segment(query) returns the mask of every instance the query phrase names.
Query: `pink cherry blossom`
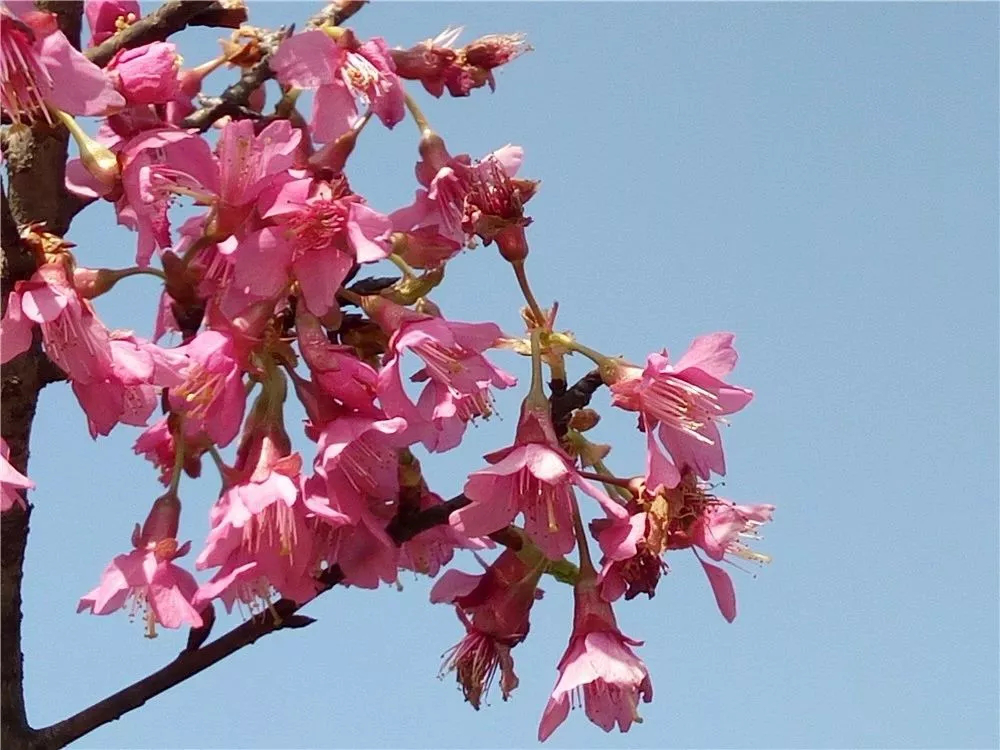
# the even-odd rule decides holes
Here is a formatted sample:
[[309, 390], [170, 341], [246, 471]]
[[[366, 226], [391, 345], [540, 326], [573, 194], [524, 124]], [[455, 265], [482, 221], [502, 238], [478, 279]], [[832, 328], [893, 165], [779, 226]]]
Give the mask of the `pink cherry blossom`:
[[467, 201], [476, 184], [482, 181], [480, 173], [484, 164], [508, 180], [516, 175], [523, 160], [523, 148], [509, 144], [487, 155], [480, 162], [474, 162], [466, 153], [452, 158], [439, 137], [434, 135], [424, 139], [423, 158], [416, 166], [416, 176], [423, 188], [417, 190], [414, 203], [389, 214], [393, 229], [400, 232], [435, 231], [441, 242], [453, 242], [465, 247], [472, 234], [466, 230], [470, 213]]
[[538, 739], [544, 742], [567, 717], [571, 706], [583, 706], [588, 719], [608, 733], [617, 724], [621, 732], [627, 732], [634, 722], [642, 722], [636, 710], [640, 699], [647, 703], [652, 700], [652, 687], [647, 668], [629, 647], [642, 644], [623, 635], [618, 628], [611, 605], [600, 596], [592, 581], [584, 578], [575, 588], [574, 624], [568, 647], [558, 665], [559, 677], [544, 711], [539, 727]]
[[315, 514], [316, 560], [325, 565], [340, 564], [347, 584], [367, 588], [376, 588], [380, 581], [391, 582], [396, 580], [399, 552], [395, 544], [385, 531], [385, 527], [394, 515], [399, 486], [397, 450], [404, 445], [403, 436], [406, 424], [402, 419], [382, 419], [366, 416], [343, 416], [326, 425], [319, 434], [315, 473], [305, 484], [305, 505]]
[[[739, 505], [718, 498], [714, 503], [706, 504], [690, 529], [690, 535], [693, 545], [702, 549], [712, 560], [721, 561], [728, 554], [758, 563], [770, 562], [770, 557], [752, 550], [742, 540], [747, 538], [759, 540], [758, 527], [771, 520], [774, 506], [765, 504]], [[730, 623], [735, 619], [737, 612], [735, 590], [729, 575], [723, 568], [711, 564], [698, 557], [709, 581], [721, 613]]]
[[52, 124], [53, 120], [48, 108], [52, 107], [70, 114], [85, 115], [103, 115], [126, 104], [102, 69], [83, 56], [58, 29], [55, 15], [35, 9], [33, 4], [20, 2], [0, 6], [0, 107], [14, 122], [30, 124], [40, 119]]
[[177, 351], [166, 350], [137, 337], [129, 331], [111, 331], [110, 346], [112, 363], [109, 375], [104, 381], [72, 382], [73, 391], [86, 413], [91, 436], [108, 435], [118, 422], [143, 427], [158, 404], [162, 389], [181, 385], [184, 381], [181, 373], [189, 364], [187, 356]]
[[412, 80], [419, 80], [426, 90], [435, 97], [440, 97], [446, 88], [453, 97], [466, 97], [474, 89], [488, 84], [491, 90], [496, 89], [492, 70], [511, 61], [524, 52], [532, 48], [524, 42], [523, 34], [495, 34], [482, 37], [462, 48], [452, 48], [462, 31], [462, 27], [449, 27], [432, 39], [428, 39], [406, 50], [392, 49], [392, 57], [400, 77]]
[[90, 46], [95, 46], [100, 44], [125, 26], [141, 17], [140, 3], [136, 0], [85, 0], [84, 10], [91, 32]]
[[97, 615], [106, 615], [120, 609], [131, 599], [133, 617], [138, 609], [144, 610], [147, 638], [156, 637], [156, 624], [169, 628], [179, 628], [186, 624], [192, 627], [200, 627], [203, 622], [198, 610], [192, 603], [198, 584], [190, 573], [174, 564], [174, 560], [187, 554], [190, 548], [190, 541], [179, 546], [176, 539], [180, 502], [171, 492], [156, 501], [141, 531], [138, 524], [133, 535], [133, 552], [114, 557], [102, 575], [99, 585], [80, 600], [77, 612], [88, 610]]
[[598, 519], [591, 524], [603, 554], [602, 563], [598, 584], [602, 597], [612, 603], [624, 594], [627, 601], [643, 592], [651, 599], [655, 594], [655, 590], [662, 574], [668, 571], [666, 562], [660, 556], [663, 550], [656, 545], [653, 536], [654, 529], [646, 512], [639, 512], [626, 519]]
[[[493, 542], [485, 538], [471, 538], [459, 532], [449, 524], [435, 526], [423, 532], [400, 546], [399, 567], [406, 568], [431, 577], [436, 577], [443, 566], [447, 565], [452, 559], [456, 549], [480, 550], [494, 548]], [[425, 483], [421, 483], [419, 505], [419, 511], [427, 510], [440, 505], [444, 502], [442, 498], [428, 489]]]
[[324, 392], [348, 408], [359, 411], [372, 411], [375, 397], [378, 375], [374, 368], [358, 359], [352, 348], [330, 343], [318, 319], [301, 306], [296, 311], [296, 332], [300, 352], [313, 375], [314, 381]]
[[21, 490], [33, 489], [36, 485], [30, 479], [15, 469], [9, 461], [10, 450], [6, 441], [0, 438], [0, 512], [6, 512], [16, 505], [26, 510], [27, 506]]
[[[488, 417], [493, 413], [490, 387], [505, 388], [516, 385], [516, 379], [491, 363], [482, 353], [493, 346], [502, 335], [500, 328], [492, 323], [470, 323], [450, 321], [414, 312], [381, 298], [368, 298], [371, 302], [369, 313], [387, 333], [391, 333], [388, 355], [379, 374], [378, 392], [381, 405], [388, 415], [405, 417], [414, 442], [418, 440], [431, 452], [444, 452], [458, 444], [468, 423], [478, 417]], [[423, 361], [424, 367], [415, 374], [414, 381], [426, 380], [427, 384], [417, 404], [411, 401], [403, 387], [401, 366], [404, 351], [411, 351]]]
[[117, 90], [122, 94], [129, 105], [165, 104], [175, 98], [179, 91], [178, 73], [180, 61], [174, 44], [166, 42], [154, 42], [134, 49], [122, 49], [110, 60], [105, 68], [115, 82]]
[[478, 710], [482, 699], [487, 696], [498, 669], [501, 673], [500, 684], [504, 701], [519, 684], [510, 650], [526, 639], [529, 629], [529, 614], [533, 604], [543, 594], [537, 587], [547, 560], [536, 551], [525, 550], [519, 553], [506, 548], [486, 569], [485, 573], [479, 576], [448, 569], [431, 590], [430, 599], [432, 603], [453, 603], [460, 620], [466, 628], [466, 636], [445, 655], [442, 672], [454, 670], [466, 700]]
[[271, 589], [300, 602], [308, 601], [316, 592], [311, 569], [311, 538], [306, 521], [306, 510], [299, 489], [301, 478], [301, 456], [290, 451], [290, 440], [278, 423], [256, 422], [253, 415], [238, 452], [237, 460], [226, 487], [211, 512], [211, 529], [205, 547], [196, 560], [197, 569], [219, 568], [213, 578], [199, 589], [195, 602], [202, 603], [220, 597], [229, 612], [238, 599], [254, 610], [270, 600]]
[[388, 218], [368, 207], [360, 197], [345, 190], [342, 184], [303, 179], [286, 183], [271, 200], [263, 199], [260, 208], [263, 218], [279, 221], [277, 225], [265, 227], [245, 238], [234, 253], [234, 281], [238, 287], [245, 288], [256, 298], [268, 298], [280, 292], [291, 277], [297, 280], [306, 306], [314, 315], [324, 316], [334, 304], [337, 291], [355, 263], [371, 263], [387, 257], [390, 251], [388, 241], [390, 226]]
[[[735, 366], [738, 357], [732, 345], [733, 334], [716, 333], [696, 338], [687, 352], [675, 365], [671, 365], [666, 354], [649, 354], [645, 370], [626, 365], [618, 367], [611, 387], [613, 404], [627, 410], [639, 412], [648, 442], [648, 471], [650, 486], [676, 487], [683, 471], [689, 468], [703, 479], [709, 479], [712, 471], [724, 476], [725, 464], [718, 424], [725, 423], [724, 416], [741, 410], [752, 398], [754, 393], [744, 388], [727, 384], [723, 379]], [[657, 437], [672, 459], [668, 460], [657, 443]]]
[[485, 458], [493, 465], [470, 474], [462, 493], [472, 501], [469, 505], [452, 513], [450, 521], [455, 528], [469, 536], [485, 536], [507, 526], [520, 513], [524, 514], [524, 530], [547, 556], [554, 559], [566, 554], [575, 546], [573, 526], [573, 489], [580, 489], [599, 503], [609, 517], [627, 518], [627, 511], [607, 496], [604, 492], [580, 477], [571, 460], [558, 446], [548, 413], [547, 403], [536, 405], [525, 399], [514, 444]]
[[31, 332], [36, 324], [41, 328], [43, 346], [48, 357], [65, 372], [70, 380], [77, 383], [103, 382], [113, 375], [113, 361], [109, 331], [98, 318], [90, 302], [81, 298], [74, 288], [65, 266], [60, 260], [40, 266], [28, 281], [18, 281], [8, 299], [8, 307], [0, 327], [0, 363], [6, 363], [27, 349], [31, 342]]
[[242, 381], [242, 368], [236, 357], [236, 344], [231, 336], [212, 330], [201, 333], [190, 342], [177, 350], [190, 359], [183, 373], [184, 381], [178, 387], [170, 389], [169, 396], [172, 410], [184, 416], [184, 433], [194, 436], [203, 431], [216, 445], [225, 446], [236, 437], [242, 420], [247, 396]]
[[268, 61], [282, 85], [315, 90], [311, 131], [314, 138], [321, 142], [333, 140], [353, 127], [359, 118], [358, 99], [390, 129], [405, 117], [404, 93], [386, 44], [382, 38], [374, 38], [351, 49], [336, 42], [322, 30], [302, 32], [286, 39]]

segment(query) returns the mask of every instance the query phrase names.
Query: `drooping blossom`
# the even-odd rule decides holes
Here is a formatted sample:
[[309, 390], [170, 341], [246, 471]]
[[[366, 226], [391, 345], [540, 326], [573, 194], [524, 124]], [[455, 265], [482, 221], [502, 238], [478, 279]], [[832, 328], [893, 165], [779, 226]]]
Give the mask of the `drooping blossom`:
[[307, 513], [300, 490], [302, 461], [299, 454], [291, 451], [290, 440], [283, 427], [276, 395], [266, 391], [258, 399], [248, 421], [233, 470], [226, 473], [227, 484], [210, 513], [211, 532], [195, 564], [199, 570], [218, 568], [212, 579], [199, 589], [196, 602], [206, 602], [219, 597], [229, 612], [237, 600], [246, 603], [253, 612], [269, 603], [272, 590], [300, 602], [308, 601], [316, 592], [311, 567], [311, 539], [306, 520]]
[[[754, 396], [750, 390], [723, 381], [737, 363], [737, 353], [732, 346], [733, 334], [715, 333], [696, 338], [688, 350], [675, 365], [670, 364], [666, 352], [650, 354], [645, 369], [619, 363], [611, 375], [612, 404], [626, 410], [638, 412], [647, 437], [647, 473], [650, 486], [676, 487], [687, 468], [706, 481], [713, 471], [725, 475], [725, 464], [718, 424], [725, 423], [725, 416], [741, 410]], [[662, 450], [669, 452], [669, 460]]]
[[423, 232], [425, 242], [433, 229], [440, 242], [452, 242], [464, 247], [470, 240], [477, 226], [473, 209], [467, 204], [471, 193], [480, 195], [479, 202], [486, 206], [490, 201], [490, 190], [486, 178], [491, 177], [490, 184], [503, 185], [506, 192], [511, 193], [514, 187], [512, 182], [523, 160], [523, 148], [509, 144], [485, 156], [482, 160], [475, 162], [465, 153], [452, 158], [438, 135], [432, 133], [424, 135], [421, 142], [421, 159], [416, 166], [417, 181], [424, 187], [417, 190], [413, 204], [397, 210], [389, 216], [394, 230], [412, 234]]
[[527, 637], [529, 630], [529, 615], [533, 604], [543, 593], [536, 587], [548, 561], [537, 550], [527, 547], [518, 552], [506, 548], [481, 575], [473, 575], [452, 569], [446, 571], [430, 592], [431, 603], [454, 603], [457, 615], [467, 630], [461, 641], [445, 654], [442, 672], [453, 671], [467, 701], [478, 711], [499, 670], [502, 695], [505, 701], [518, 684], [510, 651]]
[[[380, 403], [388, 415], [405, 417], [413, 442], [420, 441], [432, 453], [449, 450], [459, 443], [468, 423], [478, 417], [489, 417], [492, 413], [491, 387], [504, 389], [516, 384], [516, 379], [491, 363], [482, 353], [494, 346], [503, 333], [494, 323], [470, 323], [451, 321], [411, 311], [382, 298], [368, 297], [365, 302], [366, 310], [390, 337], [388, 355], [379, 374], [378, 392]], [[414, 376], [412, 380], [428, 382], [415, 405], [406, 394], [402, 380], [402, 359], [406, 350], [416, 354], [425, 364]]]
[[334, 305], [337, 291], [355, 263], [370, 263], [386, 258], [390, 252], [388, 240], [390, 225], [388, 218], [367, 206], [361, 197], [352, 193], [341, 184], [302, 179], [286, 183], [272, 198], [263, 200], [260, 209], [263, 218], [277, 223], [263, 228], [243, 239], [233, 254], [235, 284], [257, 298], [268, 298], [280, 292], [291, 277], [297, 280], [306, 306], [316, 317], [326, 315]]
[[242, 380], [242, 367], [236, 356], [236, 346], [231, 336], [214, 330], [208, 330], [201, 333], [190, 342], [177, 350], [190, 359], [183, 373], [184, 382], [168, 391], [172, 410], [184, 416], [184, 433], [196, 437], [203, 431], [217, 446], [225, 446], [236, 437], [244, 414], [246, 395]]
[[137, 523], [132, 536], [133, 551], [115, 557], [105, 570], [98, 586], [80, 600], [77, 612], [88, 610], [97, 615], [109, 614], [132, 602], [131, 615], [143, 609], [147, 638], [156, 637], [156, 624], [169, 628], [179, 628], [186, 624], [195, 629], [203, 624], [201, 615], [192, 602], [198, 585], [191, 573], [174, 564], [174, 560], [187, 554], [190, 548], [190, 541], [179, 546], [176, 539], [181, 502], [172, 491], [156, 501], [141, 529]]
[[567, 553], [575, 546], [573, 519], [574, 489], [579, 489], [597, 501], [609, 518], [627, 518], [627, 510], [579, 475], [571, 460], [559, 446], [549, 414], [547, 401], [538, 402], [529, 397], [524, 401], [513, 445], [484, 457], [492, 466], [471, 473], [462, 491], [472, 502], [451, 514], [450, 523], [468, 536], [485, 536], [507, 526], [520, 513], [524, 513], [524, 531], [553, 560]]
[[[170, 425], [171, 417], [163, 417], [140, 434], [133, 446], [133, 450], [137, 455], [141, 455], [153, 464], [160, 472], [159, 480], [162, 484], [167, 485], [173, 480], [173, 472], [176, 459], [177, 443], [175, 434]], [[189, 477], [196, 478], [201, 475], [201, 456], [213, 445], [207, 435], [184, 437], [183, 470]]]
[[729, 575], [723, 568], [707, 562], [696, 552], [698, 548], [713, 561], [723, 561], [727, 555], [758, 563], [770, 562], [770, 558], [749, 548], [743, 539], [759, 539], [757, 528], [771, 519], [774, 506], [765, 504], [739, 505], [718, 497], [690, 471], [686, 471], [680, 483], [674, 488], [659, 487], [653, 491], [647, 479], [637, 478], [630, 483], [635, 499], [628, 507], [634, 514], [628, 520], [594, 521], [591, 525], [603, 552], [600, 588], [603, 597], [610, 602], [625, 594], [627, 600], [641, 593], [653, 596], [661, 574], [667, 569], [662, 557], [668, 550], [692, 549], [707, 575], [719, 608], [730, 623], [736, 616], [735, 590]]
[[396, 581], [399, 550], [384, 529], [394, 515], [399, 490], [398, 449], [404, 445], [405, 420], [399, 418], [385, 419], [369, 416], [344, 416], [326, 424], [319, 434], [314, 474], [305, 482], [304, 490], [306, 507], [315, 515], [316, 563], [323, 565], [339, 565], [343, 571], [345, 584], [374, 589], [381, 583]]
[[[495, 546], [489, 539], [469, 537], [459, 532], [452, 526], [446, 524], [434, 526], [400, 545], [399, 566], [430, 577], [436, 577], [442, 568], [452, 560], [456, 549], [482, 550]], [[443, 504], [444, 500], [438, 495], [432, 492], [424, 485], [421, 492], [419, 510], [426, 511]]]
[[85, 0], [84, 11], [91, 30], [90, 46], [96, 46], [137, 20], [141, 17], [140, 3], [136, 0]]
[[111, 331], [110, 336], [111, 370], [104, 381], [72, 382], [73, 392], [86, 413], [91, 436], [108, 435], [118, 422], [135, 426], [144, 426], [158, 404], [162, 389], [181, 385], [184, 381], [182, 371], [190, 365], [187, 355], [177, 350], [167, 350], [137, 337], [131, 331]]
[[404, 92], [385, 41], [377, 36], [364, 43], [350, 42], [354, 35], [342, 35], [343, 45], [321, 30], [309, 30], [286, 39], [269, 59], [269, 65], [282, 85], [315, 90], [312, 118], [310, 125], [313, 137], [321, 142], [333, 140], [353, 127], [359, 118], [358, 101], [371, 110], [390, 129], [405, 117]]
[[492, 71], [514, 59], [531, 48], [524, 40], [523, 34], [493, 34], [482, 37], [461, 48], [453, 48], [462, 31], [462, 27], [448, 27], [443, 32], [408, 49], [392, 49], [391, 54], [400, 78], [419, 80], [426, 90], [435, 97], [441, 97], [446, 87], [452, 97], [467, 97], [473, 89], [486, 85], [495, 91], [495, 82]]
[[18, 281], [8, 299], [8, 307], [0, 326], [0, 364], [7, 362], [30, 348], [33, 327], [40, 326], [45, 354], [63, 370], [71, 381], [79, 383], [103, 382], [113, 375], [113, 361], [109, 331], [98, 318], [90, 302], [80, 298], [62, 261], [57, 260], [41, 265], [28, 281]]
[[599, 584], [601, 594], [606, 601], [613, 602], [623, 595], [629, 600], [642, 593], [652, 599], [662, 574], [667, 571], [667, 565], [661, 556], [665, 550], [667, 537], [648, 512], [637, 512], [625, 519], [597, 519], [591, 525], [603, 553]]
[[637, 709], [640, 699], [647, 703], [652, 700], [653, 690], [647, 668], [630, 647], [643, 644], [622, 634], [618, 627], [611, 605], [600, 596], [592, 577], [583, 575], [574, 588], [574, 610], [573, 629], [567, 649], [558, 665], [559, 677], [543, 713], [537, 738], [544, 742], [567, 717], [571, 706], [582, 705], [589, 720], [609, 733], [616, 724], [621, 732], [627, 732], [634, 722], [641, 722]]
[[372, 410], [376, 394], [378, 375], [374, 368], [358, 359], [351, 347], [330, 343], [318, 319], [300, 305], [296, 311], [296, 333], [300, 353], [311, 371], [315, 383], [327, 394], [348, 408], [358, 411]]
[[16, 506], [23, 508], [27, 507], [21, 490], [33, 489], [36, 485], [30, 479], [15, 469], [9, 461], [10, 450], [6, 441], [0, 438], [0, 512], [5, 512]]
[[90, 61], [75, 49], [58, 27], [55, 14], [35, 9], [33, 3], [20, 2], [0, 6], [0, 108], [16, 123], [31, 124], [36, 121], [54, 122], [49, 107], [77, 115], [104, 115], [126, 104], [102, 69]]

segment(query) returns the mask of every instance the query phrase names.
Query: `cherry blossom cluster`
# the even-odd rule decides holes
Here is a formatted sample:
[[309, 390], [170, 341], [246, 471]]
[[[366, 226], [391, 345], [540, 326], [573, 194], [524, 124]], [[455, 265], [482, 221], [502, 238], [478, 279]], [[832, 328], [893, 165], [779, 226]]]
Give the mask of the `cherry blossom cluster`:
[[[185, 68], [170, 41], [121, 50], [102, 68], [71, 46], [49, 14], [18, 1], [1, 9], [2, 109], [11, 128], [45, 122], [69, 130], [80, 153], [67, 167], [67, 188], [83, 201], [106, 201], [136, 238], [135, 265], [114, 269], [84, 267], [75, 246], [39, 225], [21, 226], [22, 240], [36, 254], [38, 270], [11, 292], [0, 328], [4, 364], [38, 344], [66, 376], [94, 439], [123, 424], [141, 428], [134, 450], [153, 466], [165, 488], [131, 536], [131, 549], [115, 557], [78, 608], [101, 616], [126, 608], [140, 614], [151, 638], [158, 628], [206, 628], [214, 619], [214, 601], [265, 618], [276, 596], [305, 604], [335, 582], [368, 589], [396, 582], [401, 569], [436, 578], [430, 600], [454, 606], [465, 633], [445, 658], [469, 703], [478, 708], [498, 674], [504, 700], [518, 687], [511, 650], [525, 639], [543, 575], [574, 589], [571, 637], [538, 730], [544, 741], [578, 704], [605, 731], [639, 722], [638, 703], [652, 700], [651, 676], [615, 620], [614, 602], [656, 592], [669, 551], [690, 549], [702, 566], [724, 618], [737, 615], [733, 584], [722, 562], [768, 560], [746, 545], [773, 513], [771, 505], [740, 505], [714, 495], [713, 479], [726, 473], [719, 426], [751, 401], [751, 391], [726, 381], [738, 360], [731, 333], [702, 335], [674, 362], [661, 350], [640, 365], [595, 351], [556, 327], [556, 306], [543, 310], [528, 284], [528, 204], [539, 183], [520, 177], [523, 149], [507, 144], [479, 159], [453, 154], [405, 89], [404, 80], [417, 81], [433, 96], [467, 96], [476, 88], [495, 85], [493, 71], [529, 49], [519, 34], [490, 35], [458, 47], [458, 28], [403, 50], [330, 23], [315, 24], [266, 49], [263, 31], [244, 26], [212, 61]], [[494, 393], [519, 382], [490, 359], [496, 349], [512, 350], [530, 361], [530, 378], [512, 440], [469, 474], [460, 495], [446, 501], [428, 486], [419, 463], [459, 447], [470, 423], [492, 415]], [[496, 247], [523, 298], [524, 331], [506, 333], [495, 323], [452, 320], [431, 300], [449, 262], [476, 262], [464, 249]], [[348, 164], [364, 132], [374, 121], [391, 130], [409, 117], [419, 132], [414, 201], [389, 212], [379, 211], [351, 187]], [[238, 116], [219, 119], [210, 137], [189, 125], [205, 76], [224, 66], [248, 68], [265, 58], [282, 95], [269, 113], [261, 86]], [[163, 286], [151, 339], [103, 324], [95, 300], [137, 273], [158, 277]], [[208, 513], [209, 533], [192, 566], [208, 574], [200, 583], [182, 561], [192, 544], [178, 540], [182, 478], [199, 478], [205, 462], [217, 469], [223, 487]], [[611, 394], [609, 408], [634, 412], [644, 441], [623, 447], [643, 469], [638, 476], [618, 476], [604, 463], [611, 447], [590, 440], [600, 416], [588, 403], [601, 385]], [[92, 46], [142, 18], [137, 1], [87, 0]], [[35, 485], [10, 465], [3, 445], [0, 478], [3, 511], [25, 506], [24, 491]], [[284, 415], [290, 395], [305, 409], [307, 450], [295, 451]], [[442, 522], [399, 541], [391, 526], [443, 506]], [[485, 570], [476, 575], [445, 568], [460, 549], [471, 550]], [[568, 389], [567, 363], [591, 360], [595, 370]], [[95, 135], [87, 134], [73, 116], [98, 117]], [[312, 91], [312, 113], [301, 115], [296, 101]], [[177, 221], [179, 204], [196, 208], [193, 216]], [[233, 443], [237, 449], [231, 465], [219, 452]]]

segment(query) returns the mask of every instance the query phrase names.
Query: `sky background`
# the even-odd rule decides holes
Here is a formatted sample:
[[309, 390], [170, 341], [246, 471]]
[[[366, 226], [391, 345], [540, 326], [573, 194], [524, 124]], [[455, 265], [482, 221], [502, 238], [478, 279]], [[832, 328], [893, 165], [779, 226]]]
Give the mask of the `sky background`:
[[[466, 24], [465, 40], [494, 31], [525, 31], [536, 49], [498, 74], [498, 92], [437, 101], [410, 85], [452, 151], [479, 155], [512, 141], [527, 150], [522, 175], [543, 180], [531, 204], [529, 275], [543, 304], [559, 299], [561, 324], [594, 348], [638, 360], [665, 346], [677, 357], [696, 334], [733, 330], [741, 360], [731, 380], [758, 394], [724, 434], [729, 473], [721, 494], [739, 501], [774, 503], [778, 511], [757, 547], [775, 558], [755, 575], [733, 571], [740, 615], [727, 625], [694, 558], [676, 553], [654, 599], [623, 602], [616, 609], [623, 632], [641, 640], [656, 694], [629, 735], [604, 734], [576, 710], [549, 741], [552, 747], [994, 747], [998, 746], [998, 127], [997, 4], [445, 4], [385, 2], [367, 8], [353, 19], [357, 33], [406, 47], [453, 24]], [[514, 653], [521, 685], [507, 704], [496, 693], [478, 714], [465, 704], [452, 677], [436, 679], [442, 655], [463, 633], [451, 608], [427, 603], [428, 582], [404, 573], [402, 591], [333, 589], [304, 610], [319, 621], [304, 631], [275, 633], [78, 743], [87, 748], [530, 747], [570, 631], [571, 591], [546, 578], [547, 597], [534, 608], [531, 635]], [[185, 632], [164, 631], [152, 642], [123, 613], [102, 618], [73, 613], [112, 556], [128, 550], [130, 530], [161, 491], [153, 469], [130, 451], [138, 430], [123, 427], [94, 444], [67, 385], [45, 390], [36, 421], [29, 475], [38, 483], [25, 574], [24, 643], [28, 718], [37, 727], [68, 716], [167, 663], [184, 646]], [[509, 332], [519, 331], [517, 287], [493, 248], [457, 258], [436, 300], [451, 319], [496, 321]], [[392, 131], [369, 127], [351, 163], [352, 184], [379, 210], [390, 211], [412, 199], [416, 130], [406, 121]], [[503, 418], [471, 430], [459, 450], [423, 462], [433, 487], [448, 498], [487, 452], [510, 443], [522, 390], [498, 399]], [[69, 233], [85, 265], [131, 266], [136, 243], [104, 203], [79, 215]], [[143, 278], [126, 280], [96, 305], [108, 324], [151, 334], [158, 285]], [[594, 402], [606, 415], [595, 436], [615, 446], [608, 463], [623, 476], [641, 471], [643, 442], [631, 416], [610, 414], [604, 392]], [[209, 464], [202, 480], [182, 482], [182, 537], [201, 545], [218, 484]], [[262, 26], [304, 21], [319, 3], [251, 3], [251, 20]], [[194, 30], [178, 38], [188, 66], [215, 56], [217, 30]], [[527, 382], [527, 362], [502, 353], [496, 359]], [[205, 89], [219, 92], [236, 74], [219, 71]], [[310, 445], [293, 423], [295, 444], [311, 459]], [[215, 624], [219, 634], [239, 621], [236, 614]], [[455, 560], [466, 571], [477, 567], [465, 553]]]

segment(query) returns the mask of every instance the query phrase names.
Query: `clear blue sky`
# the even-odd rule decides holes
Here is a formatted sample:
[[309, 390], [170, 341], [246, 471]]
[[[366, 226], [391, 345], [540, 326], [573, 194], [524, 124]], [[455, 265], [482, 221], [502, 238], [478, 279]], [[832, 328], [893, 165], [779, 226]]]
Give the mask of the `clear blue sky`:
[[[997, 4], [471, 4], [378, 3], [355, 17], [357, 31], [406, 45], [465, 22], [468, 38], [491, 31], [524, 30], [537, 50], [501, 72], [495, 96], [479, 90], [468, 100], [420, 100], [453, 151], [478, 155], [511, 141], [526, 147], [524, 174], [544, 181], [530, 207], [531, 275], [543, 303], [559, 298], [563, 323], [589, 345], [638, 360], [664, 345], [678, 355], [695, 335], [720, 329], [736, 331], [741, 360], [733, 379], [758, 393], [725, 434], [729, 470], [725, 495], [779, 508], [759, 547], [775, 557], [757, 576], [735, 574], [740, 614], [731, 626], [720, 617], [700, 567], [687, 555], [677, 555], [654, 600], [638, 599], [617, 607], [624, 632], [648, 642], [640, 651], [652, 674], [656, 697], [631, 733], [605, 735], [576, 711], [549, 742], [554, 747], [996, 747], [998, 743], [998, 171]], [[552, 581], [534, 613], [531, 636], [515, 653], [521, 685], [508, 704], [498, 698], [477, 714], [463, 701], [452, 678], [436, 679], [440, 656], [462, 633], [451, 609], [427, 604], [428, 582], [403, 576], [404, 591], [332, 590], [306, 609], [319, 622], [305, 631], [275, 634], [81, 741], [81, 747], [534, 747], [536, 727], [569, 632], [570, 592]], [[38, 483], [27, 564], [24, 619], [27, 708], [35, 726], [62, 718], [168, 662], [184, 645], [183, 631], [147, 641], [126, 616], [76, 616], [73, 611], [158, 493], [155, 472], [129, 450], [137, 431], [123, 427], [94, 445], [67, 386], [44, 391], [34, 434], [30, 475]], [[454, 261], [438, 301], [449, 317], [518, 326], [516, 285], [493, 250], [477, 251]], [[369, 127], [352, 164], [352, 182], [380, 210], [390, 211], [412, 198], [415, 130], [404, 122], [393, 133]], [[484, 452], [508, 443], [517, 417], [517, 396], [500, 399], [504, 419], [472, 429], [459, 451], [424, 462], [438, 492], [453, 495]], [[131, 264], [134, 240], [102, 205], [79, 216], [70, 233], [85, 264]], [[156, 284], [130, 278], [98, 305], [109, 323], [151, 333]], [[608, 415], [597, 434], [615, 446], [610, 465], [623, 474], [640, 471], [643, 443], [631, 417]], [[206, 480], [182, 484], [184, 536], [201, 545], [218, 483], [208, 470]], [[302, 22], [318, 4], [251, 3], [256, 23]], [[184, 37], [186, 63], [196, 64], [214, 54], [215, 31], [199, 30]], [[502, 355], [502, 362], [526, 378], [525, 362]], [[218, 73], [206, 88], [219, 91], [233, 73]]]

